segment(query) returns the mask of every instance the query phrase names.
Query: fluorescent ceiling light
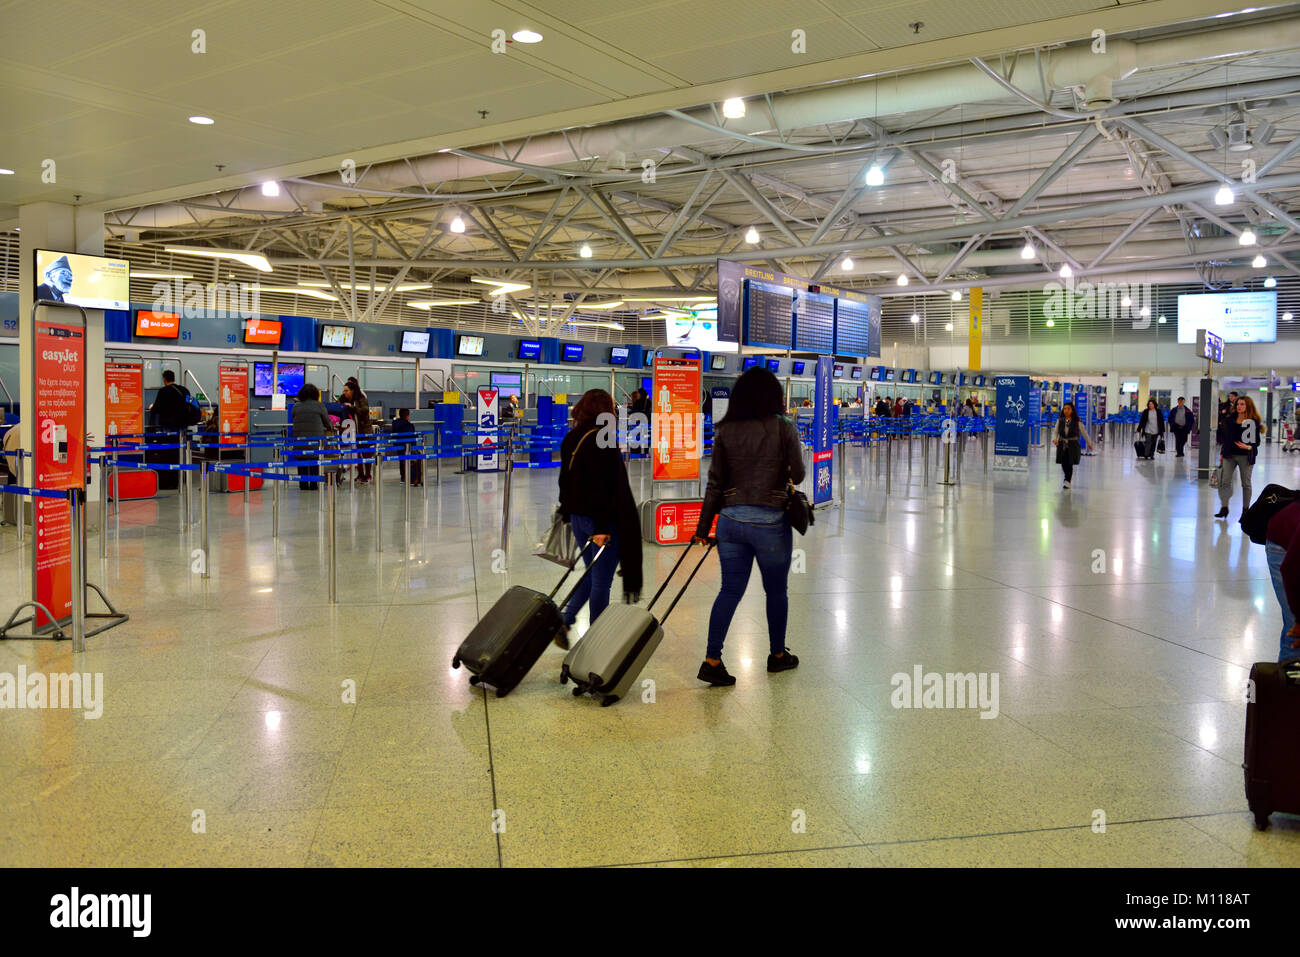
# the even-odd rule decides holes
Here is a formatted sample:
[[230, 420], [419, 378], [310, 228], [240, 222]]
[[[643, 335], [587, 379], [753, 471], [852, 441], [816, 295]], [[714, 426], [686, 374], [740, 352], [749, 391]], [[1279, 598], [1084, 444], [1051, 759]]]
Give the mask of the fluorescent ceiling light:
[[318, 290], [296, 287], [265, 286], [259, 284], [258, 290], [264, 293], [268, 292], [307, 296], [308, 297], [330, 301], [338, 301], [338, 297], [333, 294]]
[[866, 173], [865, 181], [867, 186], [879, 186], [883, 185], [884, 179], [884, 171], [877, 165], [873, 164]]
[[466, 299], [433, 300], [429, 301], [415, 301], [406, 303], [406, 305], [418, 309], [427, 310], [433, 307], [465, 305], [479, 304], [480, 300]]
[[204, 257], [234, 260], [263, 272], [272, 272], [272, 267], [263, 254], [239, 250], [225, 250], [202, 247], [174, 246], [165, 246], [164, 251]]
[[1247, 227], [1240, 235], [1238, 239], [1239, 245], [1244, 246], [1252, 246], [1256, 244], [1257, 238], [1255, 234], [1251, 228]]
[[909, 284], [909, 280], [906, 274], [900, 273], [897, 279], [897, 286], [906, 286]]
[[1232, 189], [1225, 184], [1220, 187], [1216, 192], [1214, 198], [1215, 205], [1229, 205], [1233, 203], [1235, 198]]
[[497, 288], [489, 292], [489, 295], [497, 295], [527, 290], [531, 288], [530, 284], [494, 280], [483, 278], [471, 277], [470, 281], [475, 283], [496, 286]]
[[709, 302], [716, 302], [716, 296], [659, 296], [657, 297], [625, 297], [623, 301], [628, 302], [692, 302], [696, 303]]
[[0, 168], [0, 175], [15, 175], [14, 170], [5, 168]]
[[195, 115], [188, 117], [189, 122], [198, 125], [212, 125], [216, 122], [212, 118], [201, 115]]
[[610, 321], [582, 320], [571, 320], [565, 325], [588, 327], [599, 327], [622, 331], [626, 328], [618, 322]]
[[589, 244], [584, 243], [579, 250], [579, 254], [581, 258], [588, 259], [592, 257], [593, 253]]
[[543, 35], [531, 30], [525, 29], [517, 31], [512, 34], [512, 39], [517, 42], [528, 44], [537, 43], [543, 41]]
[[1274, 277], [1270, 276], [1264, 280], [1264, 288], [1274, 288], [1276, 285], [1276, 280]]
[[165, 272], [141, 271], [131, 270], [130, 275], [131, 279], [184, 279], [193, 278], [193, 274], [180, 272]]
[[[432, 283], [401, 283], [393, 290], [399, 292], [414, 291], [432, 288]], [[304, 287], [321, 288], [331, 288], [330, 283], [313, 281], [309, 282], [304, 281], [297, 284]], [[337, 287], [344, 289], [353, 289], [353, 284], [346, 282], [337, 282]], [[365, 291], [370, 289], [370, 283], [358, 283], [355, 288]], [[381, 289], [386, 288], [386, 283], [376, 279], [375, 289]]]
[[854, 263], [851, 257], [845, 256], [840, 265], [841, 271], [851, 271], [854, 267]]
[[270, 197], [278, 197], [280, 194], [280, 187], [277, 181], [269, 181], [261, 183], [261, 192], [263, 196]]
[[745, 101], [741, 98], [730, 98], [724, 101], [722, 109], [724, 117], [731, 119], [736, 119], [743, 118], [746, 114]]
[[747, 231], [745, 235], [745, 242], [749, 244], [758, 244], [761, 238], [757, 229], [751, 226]]
[[582, 310], [595, 310], [612, 309], [624, 304], [624, 300], [618, 300], [595, 303], [584, 303], [577, 307]]

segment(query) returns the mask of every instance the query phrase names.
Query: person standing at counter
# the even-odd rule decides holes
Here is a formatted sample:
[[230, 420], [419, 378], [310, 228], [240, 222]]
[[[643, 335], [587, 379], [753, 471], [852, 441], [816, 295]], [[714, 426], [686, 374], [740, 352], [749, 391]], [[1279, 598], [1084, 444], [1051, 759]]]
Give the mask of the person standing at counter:
[[[368, 400], [355, 377], [351, 377], [346, 381], [341, 400], [348, 408], [358, 436], [371, 434], [372, 428]], [[372, 465], [367, 462], [357, 466], [357, 485], [370, 484], [372, 473]], [[358, 441], [357, 453], [360, 458], [373, 454], [373, 447]]]
[[[170, 370], [162, 370], [163, 385], [149, 409], [155, 427], [165, 434], [158, 437], [164, 445], [177, 444], [188, 427], [197, 421], [197, 411], [190, 403], [190, 393], [185, 387], [176, 383], [175, 373]], [[162, 449], [147, 454], [147, 460], [161, 464], [180, 464], [180, 449]], [[158, 488], [163, 489], [179, 489], [179, 472], [172, 470], [161, 470], [158, 475]]]
[[[415, 426], [410, 420], [410, 409], [398, 409], [397, 418], [393, 421], [391, 431], [394, 436], [407, 436], [406, 443], [401, 454], [413, 454], [423, 451], [422, 447], [415, 439]], [[399, 472], [403, 483], [407, 481], [408, 465], [412, 487], [419, 487], [423, 486], [422, 475], [423, 461], [399, 461]]]
[[[305, 383], [299, 391], [292, 409], [292, 432], [294, 439], [318, 438], [330, 435], [334, 430], [328, 414], [320, 399], [319, 389], [311, 383]], [[299, 465], [298, 470], [300, 477], [299, 486], [301, 490], [316, 491], [318, 483], [310, 481], [302, 481], [301, 476], [313, 476], [321, 474], [319, 465]], [[319, 451], [308, 447], [299, 447], [297, 454], [307, 457], [315, 457], [319, 455]]]

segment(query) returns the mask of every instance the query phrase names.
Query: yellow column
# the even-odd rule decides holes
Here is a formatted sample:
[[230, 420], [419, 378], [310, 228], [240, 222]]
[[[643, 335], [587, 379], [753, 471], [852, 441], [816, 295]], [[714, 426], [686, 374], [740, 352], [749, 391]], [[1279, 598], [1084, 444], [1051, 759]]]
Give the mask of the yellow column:
[[980, 371], [981, 365], [982, 312], [982, 287], [976, 287], [969, 290], [968, 366], [968, 371]]

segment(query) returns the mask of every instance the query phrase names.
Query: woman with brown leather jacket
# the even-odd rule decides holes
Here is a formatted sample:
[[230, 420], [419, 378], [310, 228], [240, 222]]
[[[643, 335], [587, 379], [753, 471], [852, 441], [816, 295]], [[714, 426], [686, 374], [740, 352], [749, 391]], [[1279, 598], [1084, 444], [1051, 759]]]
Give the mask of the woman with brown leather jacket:
[[[373, 431], [368, 400], [355, 377], [349, 377], [345, 384], [345, 388], [340, 401], [347, 405], [354, 422], [357, 435], [367, 435]], [[372, 466], [368, 463], [357, 465], [357, 484], [369, 484], [372, 477]], [[357, 448], [358, 457], [363, 457], [372, 453], [371, 446], [359, 442]]]

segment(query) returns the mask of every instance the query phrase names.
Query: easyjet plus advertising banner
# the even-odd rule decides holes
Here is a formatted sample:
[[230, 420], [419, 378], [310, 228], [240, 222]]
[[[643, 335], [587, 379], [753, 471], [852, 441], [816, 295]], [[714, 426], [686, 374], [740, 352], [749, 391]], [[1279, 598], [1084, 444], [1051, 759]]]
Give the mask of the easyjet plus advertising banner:
[[246, 365], [220, 365], [219, 370], [219, 386], [218, 424], [221, 444], [241, 444], [245, 439], [249, 424], [248, 369]]
[[120, 435], [140, 436], [144, 431], [143, 412], [143, 363], [139, 361], [107, 361], [105, 365], [105, 405], [106, 427], [109, 445], [113, 443], [113, 437]]
[[[33, 374], [34, 396], [33, 437], [34, 487], [45, 489], [85, 488], [85, 333], [81, 327], [39, 320], [35, 324]], [[70, 507], [66, 501], [39, 497], [35, 499], [33, 583], [34, 599], [50, 610], [60, 623], [70, 620], [72, 608], [71, 529]], [[38, 608], [34, 624], [37, 630], [49, 629], [54, 623]]]
[[656, 357], [653, 364], [652, 405], [651, 427], [652, 431], [652, 479], [658, 481], [698, 480], [700, 456], [702, 451], [701, 422], [701, 363], [699, 359]]

